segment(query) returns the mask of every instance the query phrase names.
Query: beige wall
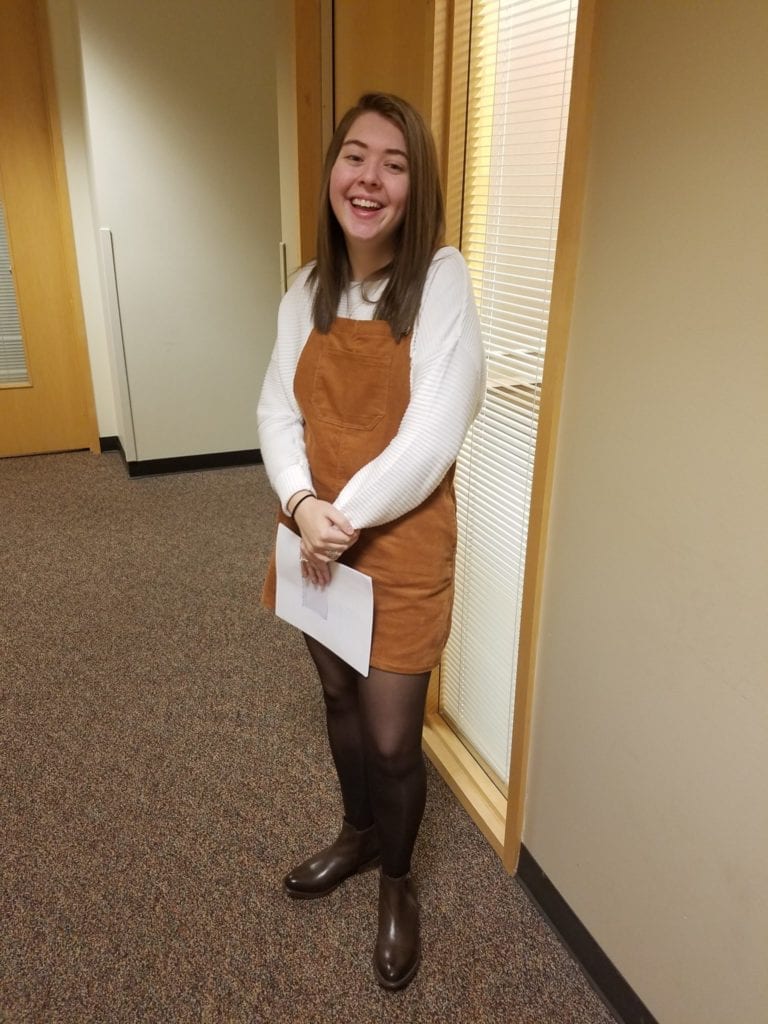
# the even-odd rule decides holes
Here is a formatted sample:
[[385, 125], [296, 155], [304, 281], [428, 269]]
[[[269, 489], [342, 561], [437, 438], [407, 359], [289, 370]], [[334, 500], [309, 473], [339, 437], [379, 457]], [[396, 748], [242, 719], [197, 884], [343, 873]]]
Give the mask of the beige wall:
[[768, 5], [764, 1], [602, 0], [593, 139], [583, 243], [564, 393], [543, 612], [524, 842], [543, 869], [659, 1020], [667, 1024], [760, 1024], [768, 1007], [768, 539], [768, 73]]

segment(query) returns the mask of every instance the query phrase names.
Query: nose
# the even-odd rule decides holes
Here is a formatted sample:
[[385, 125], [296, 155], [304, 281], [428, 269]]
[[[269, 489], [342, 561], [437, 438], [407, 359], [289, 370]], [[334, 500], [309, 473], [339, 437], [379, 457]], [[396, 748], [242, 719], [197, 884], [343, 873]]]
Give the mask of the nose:
[[367, 160], [360, 168], [359, 179], [362, 184], [369, 188], [378, 188], [380, 185], [380, 177], [377, 164], [372, 160]]

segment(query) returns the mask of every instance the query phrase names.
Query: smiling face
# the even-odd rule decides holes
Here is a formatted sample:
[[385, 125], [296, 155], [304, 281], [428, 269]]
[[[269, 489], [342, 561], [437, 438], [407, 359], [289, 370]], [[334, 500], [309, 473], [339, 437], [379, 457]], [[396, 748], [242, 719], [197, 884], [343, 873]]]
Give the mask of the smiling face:
[[353, 279], [360, 280], [389, 263], [393, 259], [396, 233], [404, 218], [409, 188], [409, 174], [405, 140], [402, 132], [392, 121], [369, 110], [358, 117], [347, 132], [330, 175], [329, 196], [331, 206], [344, 235]]

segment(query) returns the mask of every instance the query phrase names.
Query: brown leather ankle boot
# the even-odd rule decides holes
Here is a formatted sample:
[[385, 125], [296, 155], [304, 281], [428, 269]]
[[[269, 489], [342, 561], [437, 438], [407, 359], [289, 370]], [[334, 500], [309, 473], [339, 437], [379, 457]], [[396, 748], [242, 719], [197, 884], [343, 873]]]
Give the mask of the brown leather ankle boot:
[[322, 897], [329, 894], [351, 875], [373, 868], [379, 863], [379, 842], [375, 825], [360, 832], [344, 821], [339, 835], [334, 843], [312, 856], [293, 869], [284, 879], [284, 887], [290, 897], [304, 899], [312, 899]]
[[390, 991], [403, 988], [412, 980], [418, 969], [420, 957], [419, 909], [416, 891], [410, 873], [398, 878], [391, 878], [382, 872], [380, 881], [378, 933], [374, 957], [374, 969], [379, 984]]

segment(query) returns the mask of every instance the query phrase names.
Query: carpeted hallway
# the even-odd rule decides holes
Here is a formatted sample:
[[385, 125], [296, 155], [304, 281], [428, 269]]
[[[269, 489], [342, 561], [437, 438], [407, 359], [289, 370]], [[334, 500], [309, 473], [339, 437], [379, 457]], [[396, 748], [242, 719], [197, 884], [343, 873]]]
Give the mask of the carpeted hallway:
[[386, 994], [374, 983], [370, 963], [375, 925], [376, 875], [358, 876], [325, 900], [293, 903], [280, 890], [283, 871], [335, 835], [340, 811], [325, 739], [320, 694], [300, 636], [258, 606], [260, 582], [272, 540], [274, 507], [262, 467], [129, 479], [119, 455], [74, 454], [0, 460], [0, 800], [3, 849], [0, 954], [0, 1022], [204, 1024], [268, 1022], [451, 1022], [455, 1024], [602, 1024], [613, 1020], [517, 883], [509, 876], [434, 770], [429, 770], [429, 803], [415, 858], [423, 909], [424, 960], [416, 981], [402, 994]]

